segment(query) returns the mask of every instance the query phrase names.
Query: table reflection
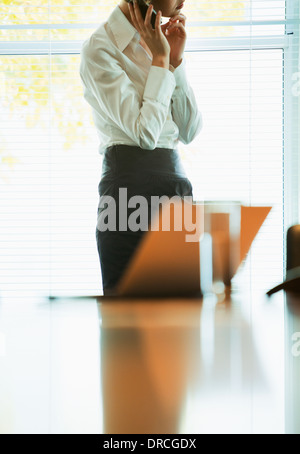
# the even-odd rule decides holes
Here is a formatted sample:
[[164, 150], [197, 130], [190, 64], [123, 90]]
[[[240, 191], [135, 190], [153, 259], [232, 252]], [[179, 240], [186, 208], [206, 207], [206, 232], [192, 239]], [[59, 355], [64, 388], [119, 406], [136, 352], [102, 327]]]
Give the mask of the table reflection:
[[103, 429], [106, 434], [126, 433], [171, 434], [186, 433], [229, 432], [250, 432], [251, 426], [252, 387], [255, 380], [256, 387], [263, 386], [264, 380], [260, 364], [253, 345], [251, 329], [239, 310], [232, 306], [230, 300], [219, 304], [213, 298], [204, 300], [152, 301], [126, 302], [116, 301], [99, 304], [99, 315], [101, 319], [101, 391], [103, 402]]
[[[0, 433], [143, 433], [147, 434], [258, 433], [300, 433], [299, 401], [300, 353], [300, 302], [298, 298], [289, 298], [286, 305], [281, 291], [270, 299], [254, 294], [232, 292], [231, 298], [222, 300], [212, 295], [201, 300], [187, 299], [136, 300], [111, 298], [63, 299], [26, 306], [19, 304], [0, 305], [0, 334], [3, 338], [0, 353]], [[285, 327], [282, 321], [285, 307]]]
[[286, 408], [285, 415], [286, 433], [291, 434], [300, 434], [300, 411], [299, 407], [300, 399], [300, 321], [300, 294], [294, 294], [287, 291], [286, 296], [285, 333], [285, 351], [286, 355], [285, 360], [285, 400]]
[[101, 359], [104, 433], [179, 433], [188, 385], [196, 382], [199, 365], [199, 336], [201, 304], [184, 301], [183, 304], [154, 302], [128, 303], [104, 303], [99, 308], [102, 323], [101, 330]]

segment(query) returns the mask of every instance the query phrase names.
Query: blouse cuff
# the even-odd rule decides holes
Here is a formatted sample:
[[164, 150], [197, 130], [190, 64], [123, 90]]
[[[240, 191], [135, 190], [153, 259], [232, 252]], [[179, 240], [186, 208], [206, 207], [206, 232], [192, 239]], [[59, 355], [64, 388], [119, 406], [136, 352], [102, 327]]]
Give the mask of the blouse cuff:
[[144, 93], [144, 98], [150, 99], [158, 102], [166, 106], [169, 106], [173, 92], [175, 88], [176, 84], [175, 79], [173, 73], [169, 69], [156, 66], [151, 66], [146, 83]]
[[176, 85], [176, 87], [179, 87], [183, 89], [187, 88], [188, 86], [186, 71], [186, 63], [184, 58], [180, 65], [176, 68], [175, 69], [173, 73], [175, 79]]

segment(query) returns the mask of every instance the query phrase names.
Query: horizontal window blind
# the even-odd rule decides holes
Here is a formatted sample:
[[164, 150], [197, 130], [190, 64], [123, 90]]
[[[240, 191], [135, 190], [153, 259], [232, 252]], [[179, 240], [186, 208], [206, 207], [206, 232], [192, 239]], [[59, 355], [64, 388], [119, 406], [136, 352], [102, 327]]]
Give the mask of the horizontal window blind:
[[261, 289], [282, 277], [283, 237], [283, 193], [284, 189], [283, 170], [283, 104], [282, 100], [283, 84], [283, 49], [262, 49], [253, 51], [214, 51], [188, 54], [188, 63], [194, 70], [190, 70], [196, 90], [198, 102], [202, 107], [204, 126], [202, 132], [192, 144], [186, 147], [181, 146], [182, 154], [188, 174], [193, 184], [195, 197], [200, 200], [238, 201], [246, 205], [261, 205], [272, 206], [272, 211], [258, 235], [251, 251], [252, 274], [257, 277], [252, 284]]
[[[0, 62], [2, 71], [0, 77], [0, 217], [0, 296], [1, 300], [36, 295], [94, 295], [102, 292], [95, 236], [98, 195], [97, 190], [101, 169], [101, 158], [98, 154], [98, 141], [90, 110], [84, 99], [79, 73], [80, 50], [82, 42], [104, 21], [118, 2], [91, 0], [85, 3], [75, 0], [2, 0], [0, 7]], [[195, 198], [202, 200], [238, 200], [247, 204], [273, 205], [272, 211], [258, 236], [243, 269], [257, 273], [257, 289], [266, 290], [283, 278], [284, 232], [290, 223], [298, 220], [298, 163], [299, 141], [298, 131], [299, 107], [298, 81], [299, 67], [299, 3], [292, 0], [186, 0], [183, 12], [187, 17], [188, 38], [186, 56], [189, 80], [194, 89], [204, 122], [203, 130], [191, 145], [179, 147], [184, 164], [193, 184]]]

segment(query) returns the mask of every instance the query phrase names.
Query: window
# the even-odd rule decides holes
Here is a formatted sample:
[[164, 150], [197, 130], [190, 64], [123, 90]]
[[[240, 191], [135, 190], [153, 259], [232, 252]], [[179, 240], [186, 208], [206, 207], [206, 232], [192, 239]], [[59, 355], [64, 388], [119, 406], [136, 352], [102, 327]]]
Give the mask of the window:
[[[86, 4], [77, 0], [3, 0], [0, 7], [0, 61], [2, 70], [0, 76], [1, 107], [0, 146], [0, 270], [0, 296], [2, 300], [35, 295], [91, 295], [101, 293], [100, 270], [95, 240], [97, 191], [101, 169], [101, 157], [97, 154], [98, 142], [89, 107], [84, 100], [78, 71], [81, 44], [106, 17], [118, 2], [91, 0]], [[194, 187], [195, 198], [208, 200], [237, 199], [247, 204], [272, 204], [273, 209], [257, 238], [244, 269], [269, 270], [268, 282], [257, 280], [258, 288], [266, 290], [283, 279], [284, 231], [292, 222], [298, 222], [298, 156], [299, 146], [298, 125], [299, 3], [291, 0], [187, 0], [183, 12], [188, 18], [188, 39], [186, 55], [190, 81], [194, 88], [204, 120], [204, 127], [198, 138], [188, 146], [179, 145], [183, 160]]]

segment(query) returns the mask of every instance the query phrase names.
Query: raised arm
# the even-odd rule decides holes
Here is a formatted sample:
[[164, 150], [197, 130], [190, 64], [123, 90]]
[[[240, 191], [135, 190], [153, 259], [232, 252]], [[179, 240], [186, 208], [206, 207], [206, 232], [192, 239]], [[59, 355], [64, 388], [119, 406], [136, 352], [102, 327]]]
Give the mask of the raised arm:
[[175, 78], [176, 84], [175, 90], [173, 92], [171, 104], [173, 121], [177, 124], [179, 131], [179, 138], [183, 143], [188, 144], [195, 138], [202, 128], [203, 124], [202, 115], [198, 108], [198, 107], [194, 93], [187, 79], [186, 70], [185, 66], [186, 66], [185, 60], [183, 60], [180, 66], [177, 67], [173, 73]]
[[167, 117], [172, 94], [175, 87], [175, 80], [173, 74], [167, 69], [155, 66], [151, 66], [146, 82], [144, 92], [141, 96], [134, 84], [114, 56], [104, 49], [96, 50], [92, 47], [83, 47], [80, 69], [80, 73], [84, 88], [84, 96], [88, 103], [103, 117], [107, 117], [131, 139], [137, 146], [147, 149], [154, 149], [158, 140]]
[[175, 86], [175, 79], [169, 68], [169, 45], [160, 28], [160, 12], [157, 16], [157, 27], [153, 31], [150, 21], [151, 7], [143, 23], [139, 10], [132, 11], [134, 7], [130, 6], [138, 32], [143, 36], [153, 55], [153, 59], [142, 95], [128, 76], [114, 52], [106, 48], [105, 43], [94, 42], [93, 37], [83, 45], [81, 53], [80, 75], [84, 86], [84, 95], [89, 104], [103, 117], [107, 117], [119, 128], [139, 147], [149, 149], [155, 148], [166, 120], [169, 111], [171, 99]]
[[186, 144], [191, 142], [199, 132], [202, 127], [202, 116], [199, 111], [193, 91], [187, 80], [184, 56], [184, 51], [187, 37], [185, 28], [186, 22], [186, 17], [180, 13], [171, 17], [168, 23], [162, 26], [162, 30], [168, 40], [170, 47], [170, 63], [174, 68], [174, 75], [176, 82], [176, 87], [173, 93], [172, 100], [172, 116], [179, 129], [179, 139]]

